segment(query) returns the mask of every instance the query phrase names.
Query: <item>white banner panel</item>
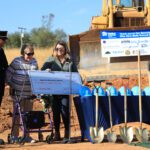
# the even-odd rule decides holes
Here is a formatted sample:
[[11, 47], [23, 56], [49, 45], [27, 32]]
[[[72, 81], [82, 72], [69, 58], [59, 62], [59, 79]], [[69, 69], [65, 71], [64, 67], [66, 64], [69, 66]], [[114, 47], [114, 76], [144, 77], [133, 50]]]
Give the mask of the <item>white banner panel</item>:
[[32, 70], [28, 72], [30, 78], [32, 90], [33, 95], [34, 94], [48, 94], [61, 95], [78, 94], [79, 94], [79, 90], [82, 85], [81, 78], [79, 74], [80, 73], [72, 72], [74, 73], [66, 72], [59, 72], [51, 71], [53, 72], [41, 71], [32, 71]]
[[128, 56], [135, 56], [137, 55], [139, 50], [141, 55], [150, 55], [150, 30], [134, 30], [132, 31], [102, 31], [100, 32], [101, 46], [102, 57], [111, 57]]

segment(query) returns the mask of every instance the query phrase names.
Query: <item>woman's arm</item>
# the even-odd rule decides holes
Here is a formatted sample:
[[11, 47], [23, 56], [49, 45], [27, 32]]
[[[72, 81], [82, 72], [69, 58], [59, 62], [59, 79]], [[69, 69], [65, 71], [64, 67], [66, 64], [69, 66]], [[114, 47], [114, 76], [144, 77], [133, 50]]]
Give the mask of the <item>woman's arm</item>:
[[42, 67], [41, 70], [44, 70], [52, 68], [51, 67], [51, 66], [50, 62], [45, 62]]
[[78, 72], [77, 66], [74, 64], [76, 63], [72, 63], [71, 71], [74, 72]]
[[53, 61], [53, 60], [50, 56], [45, 62], [41, 68], [41, 70], [51, 69], [51, 65]]
[[12, 61], [12, 62], [9, 66], [6, 71], [6, 83], [11, 86], [12, 81], [12, 77], [15, 72], [15, 61]]

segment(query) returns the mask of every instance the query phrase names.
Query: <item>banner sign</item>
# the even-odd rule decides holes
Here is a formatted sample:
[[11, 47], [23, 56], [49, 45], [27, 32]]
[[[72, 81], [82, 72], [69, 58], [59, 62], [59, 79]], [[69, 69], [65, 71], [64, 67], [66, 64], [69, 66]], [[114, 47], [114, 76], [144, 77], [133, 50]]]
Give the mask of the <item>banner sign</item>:
[[82, 85], [81, 78], [79, 74], [80, 73], [74, 72], [57, 72], [53, 71], [49, 72], [45, 71], [36, 71], [30, 70], [32, 71], [28, 71], [28, 72], [30, 79], [32, 89], [32, 93], [35, 94], [48, 94], [61, 95], [78, 94], [79, 94], [79, 90]]
[[143, 55], [150, 55], [150, 30], [141, 30], [127, 31], [123, 30], [125, 31], [101, 31], [100, 33], [101, 45], [102, 57], [111, 57], [128, 56], [134, 56], [138, 55], [138, 51], [140, 51], [140, 54]]

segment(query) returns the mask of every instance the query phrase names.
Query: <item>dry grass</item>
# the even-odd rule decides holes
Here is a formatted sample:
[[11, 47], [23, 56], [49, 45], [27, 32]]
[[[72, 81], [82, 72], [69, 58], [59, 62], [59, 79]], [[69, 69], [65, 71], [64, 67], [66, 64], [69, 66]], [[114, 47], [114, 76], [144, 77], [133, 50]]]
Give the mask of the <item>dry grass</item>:
[[[48, 57], [49, 56], [53, 55], [52, 54], [53, 48], [41, 49], [35, 48], [35, 53], [34, 57], [36, 58], [38, 62], [39, 68], [41, 68], [43, 64]], [[16, 57], [20, 56], [20, 49], [19, 48], [17, 49], [5, 49], [5, 53], [9, 63], [11, 63], [12, 60]]]

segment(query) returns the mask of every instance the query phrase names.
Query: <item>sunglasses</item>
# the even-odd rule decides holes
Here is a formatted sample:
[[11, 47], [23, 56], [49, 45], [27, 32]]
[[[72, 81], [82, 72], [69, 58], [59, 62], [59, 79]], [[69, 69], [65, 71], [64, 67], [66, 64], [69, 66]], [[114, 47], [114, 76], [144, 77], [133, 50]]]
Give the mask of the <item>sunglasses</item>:
[[54, 50], [59, 51], [63, 51], [65, 50], [61, 48], [57, 48]]
[[24, 53], [28, 56], [33, 56], [34, 55], [34, 51], [33, 53]]

